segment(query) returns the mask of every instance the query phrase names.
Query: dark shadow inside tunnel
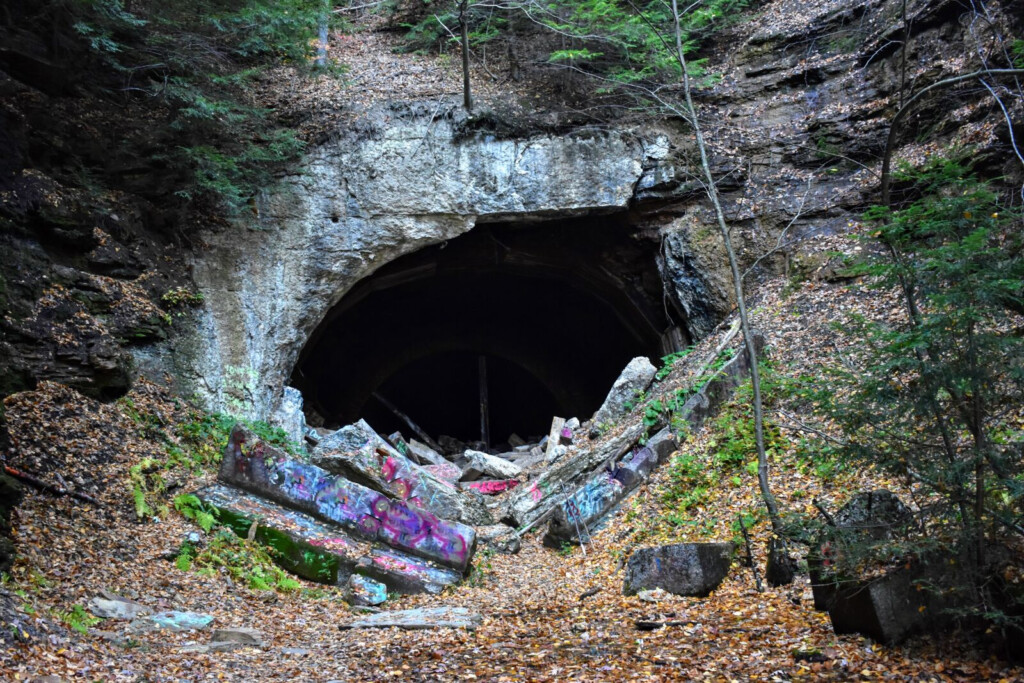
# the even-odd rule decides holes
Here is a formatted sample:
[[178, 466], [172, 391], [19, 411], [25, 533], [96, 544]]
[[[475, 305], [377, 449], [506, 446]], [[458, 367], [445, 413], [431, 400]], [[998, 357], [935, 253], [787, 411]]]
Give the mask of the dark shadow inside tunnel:
[[552, 415], [587, 419], [599, 406], [618, 373], [634, 357], [642, 354], [654, 359], [674, 349], [671, 321], [666, 320], [656, 263], [657, 241], [637, 234], [620, 216], [588, 217], [528, 224], [485, 224], [460, 237], [399, 258], [359, 283], [331, 310], [308, 341], [293, 374], [292, 383], [304, 393], [310, 423], [333, 427], [364, 418], [381, 434], [410, 430], [392, 411], [373, 396], [377, 393], [410, 417], [431, 436], [448, 435], [466, 441], [504, 442], [513, 431], [523, 437], [546, 434]]

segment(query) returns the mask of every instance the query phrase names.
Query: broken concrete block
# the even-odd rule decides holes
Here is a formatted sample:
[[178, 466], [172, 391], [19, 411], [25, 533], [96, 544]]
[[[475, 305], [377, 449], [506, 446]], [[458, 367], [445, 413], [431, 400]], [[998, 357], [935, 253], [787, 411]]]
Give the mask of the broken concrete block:
[[552, 458], [552, 449], [561, 443], [561, 434], [565, 424], [565, 418], [553, 417], [551, 427], [547, 436], [541, 445], [544, 449], [546, 458]]
[[284, 387], [282, 399], [277, 409], [270, 418], [270, 424], [279, 427], [285, 431], [289, 440], [301, 446], [305, 446], [305, 436], [308, 428], [306, 424], [303, 408], [303, 398], [301, 393], [298, 389], [291, 387]]
[[614, 422], [628, 412], [628, 404], [634, 401], [639, 393], [645, 391], [653, 379], [657, 371], [648, 358], [641, 356], [631, 360], [614, 383], [602, 405], [594, 415], [592, 419], [593, 423], [605, 423]]
[[548, 448], [543, 461], [547, 464], [551, 464], [556, 462], [568, 453], [568, 449], [565, 445], [559, 444]]
[[565, 458], [541, 473], [537, 479], [512, 491], [506, 518], [516, 527], [530, 525], [562, 501], [593, 475], [593, 471], [609, 460], [617, 460], [636, 442], [646, 429], [643, 424], [631, 425], [615, 436], [592, 444], [590, 448]]
[[636, 595], [640, 590], [660, 588], [677, 595], [705, 597], [721, 584], [730, 569], [735, 548], [733, 543], [683, 543], [636, 550], [627, 562], [623, 591], [625, 595]]
[[446, 587], [458, 583], [462, 576], [456, 571], [427, 562], [390, 548], [378, 546], [372, 549], [368, 556], [360, 559], [357, 571], [386, 584], [392, 592], [404, 594], [424, 593], [438, 594]]
[[514, 449], [526, 445], [526, 441], [517, 434], [513, 433], [508, 437], [507, 441], [510, 447]]
[[473, 481], [485, 477], [496, 479], [511, 479], [516, 477], [521, 473], [522, 469], [519, 465], [497, 457], [479, 451], [465, 450], [465, 457], [469, 460], [469, 464], [463, 471], [462, 481]]
[[575, 417], [567, 419], [564, 426], [574, 432], [580, 428], [581, 424], [579, 419]]
[[590, 534], [606, 515], [631, 492], [647, 479], [654, 470], [676, 447], [674, 438], [667, 427], [650, 439], [644, 447], [636, 450], [608, 469], [601, 472], [573, 493], [555, 509], [544, 543], [557, 548], [564, 542], [590, 542]]
[[472, 528], [456, 522], [443, 521], [429, 512], [342, 478], [313, 465], [291, 459], [282, 452], [267, 444], [241, 425], [235, 425], [222, 461], [219, 478], [222, 482], [236, 486], [278, 503], [338, 524], [360, 538], [380, 541], [398, 549], [465, 572], [475, 548], [475, 533]]
[[442, 465], [451, 464], [443, 456], [428, 446], [414, 439], [409, 439], [408, 444], [411, 456], [419, 461], [421, 465], [425, 466], [432, 465]]
[[246, 536], [256, 522], [255, 540], [275, 550], [275, 561], [288, 571], [313, 581], [335, 585], [344, 585], [353, 573], [361, 572], [387, 585], [395, 593], [437, 593], [446, 586], [458, 583], [463, 575], [458, 571], [438, 566], [428, 561], [353, 538], [340, 529], [299, 512], [287, 509], [261, 498], [221, 485], [212, 485], [195, 493], [200, 500], [218, 510], [220, 520], [240, 536]]
[[856, 633], [868, 636], [884, 644], [897, 644], [915, 633], [932, 632], [949, 626], [954, 621], [948, 610], [957, 606], [955, 601], [946, 599], [939, 591], [922, 589], [920, 583], [935, 585], [936, 580], [949, 579], [942, 575], [942, 565], [947, 563], [936, 560], [930, 565], [915, 562], [909, 568], [902, 567], [876, 579], [837, 584], [828, 610], [834, 631], [838, 634]]
[[496, 495], [512, 489], [520, 483], [517, 479], [507, 479], [505, 480], [483, 480], [463, 483], [462, 486], [476, 491], [482, 495]]
[[365, 421], [361, 420], [355, 424], [346, 426], [323, 439], [313, 452], [313, 463], [328, 471], [342, 476], [440, 517], [461, 521], [470, 524], [485, 524], [494, 522], [485, 506], [474, 497], [463, 495], [447, 482], [439, 479], [398, 452], [377, 435]]
[[466, 608], [458, 607], [437, 607], [433, 608], [422, 608], [398, 611], [385, 611], [339, 626], [342, 630], [362, 628], [384, 628], [395, 627], [405, 629], [462, 628], [473, 630], [482, 623], [482, 616]]
[[374, 606], [384, 603], [387, 599], [387, 586], [381, 582], [354, 573], [349, 579], [346, 589], [346, 598], [351, 605]]
[[913, 522], [912, 513], [895, 494], [883, 489], [874, 491], [858, 492], [834, 516], [835, 526], [820, 537], [807, 558], [814, 599], [815, 609], [830, 610], [836, 596], [838, 583], [833, 574], [835, 555], [846, 544], [864, 543], [884, 539], [897, 529]]
[[411, 456], [408, 443], [405, 440], [401, 432], [395, 432], [387, 437], [387, 441], [400, 453], [404, 456], [411, 457], [414, 461], [418, 459]]

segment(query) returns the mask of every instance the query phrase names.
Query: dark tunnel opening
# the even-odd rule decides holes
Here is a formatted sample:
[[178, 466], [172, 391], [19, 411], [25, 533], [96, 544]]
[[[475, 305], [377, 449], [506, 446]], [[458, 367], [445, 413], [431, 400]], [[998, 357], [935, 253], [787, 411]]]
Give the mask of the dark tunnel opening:
[[365, 418], [378, 433], [409, 432], [407, 425], [373, 395], [377, 393], [410, 417], [431, 436], [448, 435], [467, 442], [485, 440], [497, 445], [514, 433], [524, 437], [546, 434], [552, 415], [587, 419], [599, 407], [612, 383], [631, 358], [642, 354], [654, 360], [678, 347], [679, 336], [665, 316], [656, 262], [658, 242], [633, 231], [619, 215], [525, 224], [485, 224], [460, 237], [395, 260], [356, 285], [326, 316], [305, 346], [291, 380], [304, 394], [310, 423], [334, 427]]

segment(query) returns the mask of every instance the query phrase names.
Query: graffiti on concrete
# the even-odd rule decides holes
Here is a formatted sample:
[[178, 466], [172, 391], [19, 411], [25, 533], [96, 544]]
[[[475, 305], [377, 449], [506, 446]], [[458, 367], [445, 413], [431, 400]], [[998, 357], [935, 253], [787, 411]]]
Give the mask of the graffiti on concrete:
[[428, 472], [436, 478], [446, 483], [453, 485], [462, 477], [462, 470], [454, 464], [447, 463], [445, 464], [423, 466], [423, 469]]
[[566, 499], [555, 511], [546, 540], [550, 544], [568, 540], [589, 542], [589, 533], [593, 526], [633, 489], [646, 479], [658, 464], [659, 454], [649, 446], [635, 450], [616, 466], [603, 470]]
[[402, 500], [392, 500], [384, 495], [309, 464], [294, 460], [264, 443], [243, 427], [235, 426], [221, 466], [220, 479], [288, 506], [336, 523], [366, 540], [378, 540], [398, 549], [465, 571], [475, 548], [475, 533], [472, 528], [459, 523], [441, 520], [427, 511], [415, 508]]
[[469, 482], [463, 485], [466, 487], [484, 495], [496, 495], [512, 489], [517, 486], [520, 482], [514, 479], [506, 480], [488, 480]]
[[[400, 593], [437, 593], [445, 586], [457, 583], [463, 575], [458, 571], [438, 566], [428, 561], [392, 549], [351, 538], [332, 524], [319, 521], [304, 513], [289, 509], [231, 487], [215, 484], [195, 493], [204, 503], [217, 509], [220, 521], [242, 536], [248, 536], [256, 523], [255, 540], [276, 550], [275, 560], [286, 569], [305, 578], [324, 583], [342, 585], [355, 573], [368, 575], [388, 586], [392, 591]], [[379, 556], [391, 558], [389, 563], [376, 563]]]

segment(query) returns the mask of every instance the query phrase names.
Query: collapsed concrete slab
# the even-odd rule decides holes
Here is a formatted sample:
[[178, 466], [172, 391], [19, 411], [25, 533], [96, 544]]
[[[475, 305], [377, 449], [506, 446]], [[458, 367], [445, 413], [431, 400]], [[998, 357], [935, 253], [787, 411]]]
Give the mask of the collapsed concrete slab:
[[512, 494], [505, 518], [514, 525], [522, 528], [533, 524], [563, 501], [590, 476], [594, 470], [601, 467], [607, 462], [614, 462], [636, 443], [645, 430], [643, 424], [633, 424], [613, 437], [600, 442], [574, 456], [565, 458], [557, 464], [543, 472], [536, 480], [517, 488]]
[[242, 425], [236, 425], [232, 431], [219, 474], [220, 481], [240, 488], [285, 506], [338, 524], [351, 534], [364, 540], [379, 541], [404, 552], [465, 572], [472, 558], [476, 541], [474, 529], [463, 524], [442, 520], [430, 513], [328, 472], [321, 468], [289, 458], [284, 453], [262, 441]]
[[387, 548], [353, 538], [340, 529], [309, 516], [236, 489], [218, 484], [203, 488], [195, 494], [206, 504], [217, 509], [220, 521], [242, 536], [247, 536], [255, 523], [255, 540], [276, 550], [275, 560], [287, 570], [306, 579], [333, 585], [345, 585], [353, 575], [363, 575], [381, 582], [393, 592], [407, 594], [440, 592], [444, 587], [458, 583], [463, 576], [460, 572]]
[[446, 607], [422, 608], [398, 611], [382, 612], [339, 626], [342, 630], [366, 628], [389, 628], [393, 627], [405, 629], [463, 628], [474, 631], [482, 622], [482, 616], [466, 608]]
[[661, 588], [677, 595], [705, 597], [721, 584], [730, 569], [735, 548], [733, 543], [683, 543], [636, 550], [628, 560], [625, 575], [623, 593], [627, 595], [636, 595], [640, 590]]
[[490, 524], [494, 521], [479, 497], [463, 494], [449, 483], [440, 479], [407, 458], [385, 441], [365, 422], [361, 420], [355, 424], [344, 427], [324, 437], [314, 450], [313, 461], [319, 467], [402, 501], [411, 506], [445, 518], [476, 525]]
[[665, 428], [649, 439], [644, 447], [633, 451], [592, 478], [555, 508], [544, 542], [547, 546], [558, 547], [565, 542], [577, 543], [590, 541], [590, 535], [605, 517], [631, 492], [647, 479], [659, 464], [663, 463], [676, 448], [676, 441], [669, 430]]

